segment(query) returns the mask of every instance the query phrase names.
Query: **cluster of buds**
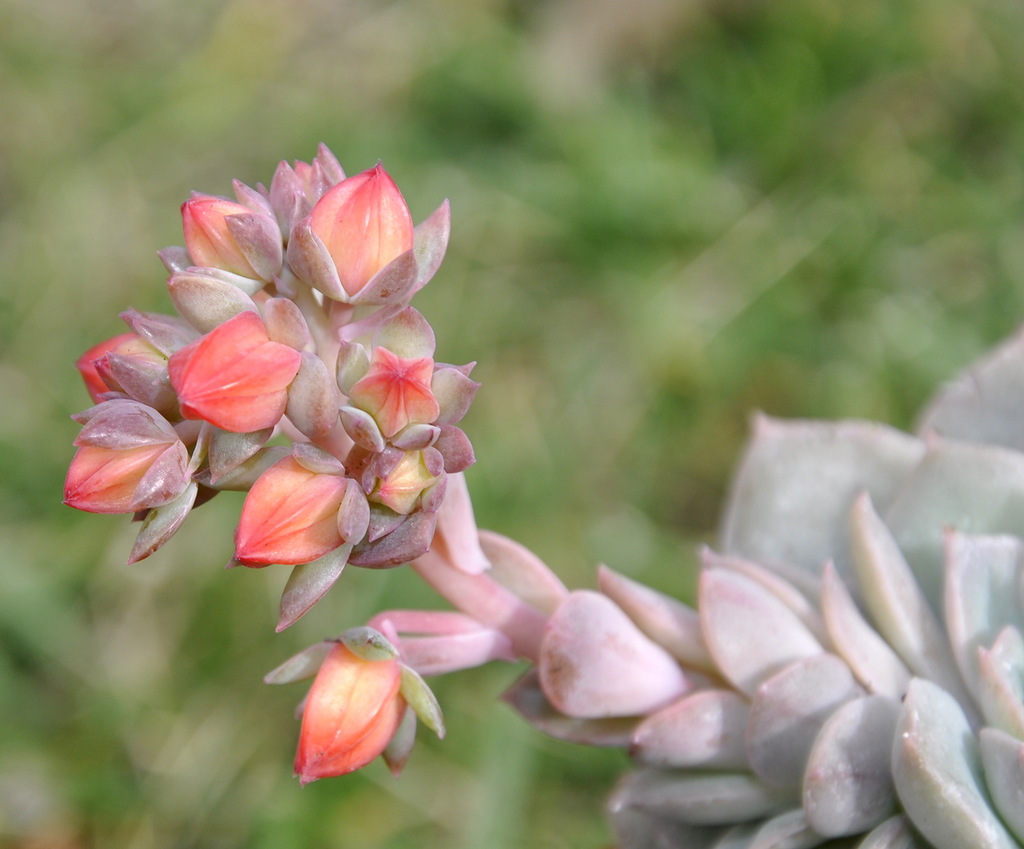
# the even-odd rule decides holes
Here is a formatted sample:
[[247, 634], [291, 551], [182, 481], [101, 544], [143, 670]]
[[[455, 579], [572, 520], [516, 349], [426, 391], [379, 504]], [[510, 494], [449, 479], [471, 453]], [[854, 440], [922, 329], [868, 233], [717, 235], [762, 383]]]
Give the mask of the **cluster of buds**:
[[[195, 193], [181, 208], [185, 246], [160, 251], [176, 316], [126, 311], [128, 331], [91, 348], [76, 363], [95, 406], [74, 417], [82, 426], [65, 483], [64, 503], [87, 512], [132, 514], [142, 523], [128, 561], [141, 561], [166, 543], [194, 508], [223, 490], [246, 491], [230, 564], [258, 568], [278, 563], [294, 567], [281, 599], [278, 631], [298, 620], [334, 584], [347, 564], [383, 569], [408, 563], [429, 549], [449, 478], [475, 461], [471, 444], [458, 425], [478, 388], [469, 375], [472, 368], [435, 362], [435, 333], [408, 301], [434, 276], [445, 253], [451, 224], [447, 201], [417, 227], [396, 184], [380, 165], [348, 178], [329, 149], [321, 146], [312, 162], [280, 163], [268, 188], [234, 182], [234, 199]], [[399, 672], [396, 650], [381, 636], [359, 651], [360, 638], [342, 638], [330, 654], [306, 712], [302, 750], [332, 752], [300, 758], [296, 768], [304, 781], [357, 768], [368, 751], [376, 755], [399, 728], [411, 728], [405, 707], [435, 717], [411, 672]], [[323, 743], [325, 725], [339, 721], [339, 712], [365, 716], [370, 711], [379, 729], [344, 756]], [[343, 706], [325, 692], [371, 692]], [[427, 722], [440, 731], [439, 717]]]

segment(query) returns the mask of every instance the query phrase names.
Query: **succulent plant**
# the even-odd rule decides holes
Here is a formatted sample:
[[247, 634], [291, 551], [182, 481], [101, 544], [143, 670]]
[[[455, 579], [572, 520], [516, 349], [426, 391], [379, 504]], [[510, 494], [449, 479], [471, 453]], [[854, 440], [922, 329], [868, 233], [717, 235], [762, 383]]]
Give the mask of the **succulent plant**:
[[611, 818], [623, 849], [674, 847], [681, 849], [806, 849], [810, 847], [1016, 849], [1024, 845], [1024, 433], [1024, 334], [1000, 346], [940, 392], [923, 413], [915, 435], [866, 421], [783, 421], [759, 415], [731, 488], [717, 551], [703, 551], [696, 610], [604, 568], [599, 575], [600, 592], [570, 592], [548, 619], [534, 670], [507, 697], [531, 722], [550, 734], [585, 744], [627, 746], [636, 768], [624, 777], [610, 799]]

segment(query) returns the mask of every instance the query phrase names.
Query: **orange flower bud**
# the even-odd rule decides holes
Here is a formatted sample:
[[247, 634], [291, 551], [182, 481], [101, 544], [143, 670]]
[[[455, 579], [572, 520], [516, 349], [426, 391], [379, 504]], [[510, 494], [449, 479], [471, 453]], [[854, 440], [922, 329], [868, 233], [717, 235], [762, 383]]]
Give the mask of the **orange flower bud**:
[[424, 451], [408, 451], [390, 473], [380, 480], [371, 496], [371, 500], [381, 503], [400, 514], [407, 515], [415, 508], [422, 493], [437, 481], [438, 476], [429, 471], [424, 460]]
[[430, 357], [407, 358], [398, 356], [385, 348], [379, 346], [374, 349], [371, 364], [365, 376], [352, 387], [350, 398], [353, 405], [371, 414], [385, 437], [389, 438], [411, 423], [429, 423], [438, 417], [440, 407], [431, 389], [434, 362]]
[[196, 194], [181, 206], [184, 238], [190, 258], [196, 266], [221, 268], [232, 273], [251, 278], [260, 277], [232, 234], [227, 221], [229, 216], [253, 216], [253, 210], [239, 203], [215, 196]]
[[235, 559], [244, 565], [258, 567], [276, 564], [296, 565], [313, 561], [345, 543], [338, 528], [338, 513], [350, 481], [342, 475], [312, 472], [290, 456], [275, 464], [258, 478], [247, 495], [235, 535]]
[[257, 314], [249, 311], [237, 314], [206, 335], [176, 352], [168, 362], [171, 383], [179, 397], [182, 415], [187, 418], [204, 420], [227, 431], [245, 433], [275, 426], [284, 414], [287, 401], [287, 388], [296, 375], [301, 362], [301, 353], [287, 346], [270, 340], [263, 322]]
[[111, 400], [85, 412], [86, 423], [76, 442], [79, 447], [67, 473], [64, 491], [64, 503], [77, 509], [97, 513], [129, 513], [170, 503], [188, 484], [188, 452], [172, 427], [159, 413], [136, 402], [127, 400]]
[[305, 706], [294, 768], [303, 785], [321, 778], [343, 775], [363, 767], [380, 755], [396, 733], [406, 709], [406, 703], [401, 694], [401, 667], [397, 656], [381, 660], [367, 660], [358, 656], [340, 642], [327, 655], [313, 683]]
[[138, 339], [135, 333], [128, 332], [106, 340], [90, 348], [79, 357], [75, 364], [83, 379], [90, 396], [94, 402], [98, 403], [102, 400], [100, 396], [105, 393], [112, 391], [96, 368], [96, 362], [103, 359], [105, 355], [123, 343]]
[[310, 226], [330, 254], [343, 287], [350, 296], [357, 294], [378, 271], [401, 254], [413, 248], [414, 228], [409, 209], [397, 186], [379, 163], [373, 168], [342, 181], [327, 191], [314, 206], [310, 218]]

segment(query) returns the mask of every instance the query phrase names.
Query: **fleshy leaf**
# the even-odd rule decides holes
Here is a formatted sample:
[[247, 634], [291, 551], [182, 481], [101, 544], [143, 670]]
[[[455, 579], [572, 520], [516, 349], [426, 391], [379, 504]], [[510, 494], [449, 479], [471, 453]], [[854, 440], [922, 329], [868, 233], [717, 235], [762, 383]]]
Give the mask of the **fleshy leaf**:
[[1017, 586], [1024, 574], [1020, 564], [1024, 544], [1017, 538], [1003, 536], [989, 537], [972, 537], [951, 530], [946, 538], [945, 621], [950, 643], [961, 674], [973, 691], [979, 684], [978, 648], [990, 646], [1004, 626], [1024, 627], [1024, 621], [1017, 599]]
[[768, 789], [750, 774], [718, 773], [694, 773], [648, 768], [642, 768], [626, 775], [617, 788], [610, 804], [613, 811], [618, 807], [633, 807], [693, 825], [727, 825], [773, 813], [789, 806], [793, 796]]
[[898, 699], [904, 694], [912, 675], [900, 658], [863, 617], [835, 569], [829, 563], [823, 576], [821, 606], [827, 630], [834, 649], [847, 663], [860, 683], [870, 692]]
[[535, 554], [519, 543], [494, 532], [485, 530], [479, 531], [478, 539], [484, 562], [490, 562], [490, 576], [525, 602], [544, 614], [551, 615], [568, 594], [568, 590], [561, 581]]
[[930, 681], [915, 678], [910, 685], [895, 732], [892, 767], [896, 788], [903, 807], [917, 829], [938, 849], [1020, 849], [992, 810], [982, 774], [977, 742], [961, 707], [949, 693]]
[[642, 714], [663, 706], [689, 689], [686, 676], [670, 655], [646, 637], [610, 599], [595, 592], [582, 590], [571, 593], [549, 620], [542, 639], [538, 668], [543, 689], [548, 698], [562, 713], [580, 718], [599, 718]]
[[920, 838], [906, 817], [900, 814], [892, 817], [876, 827], [858, 844], [857, 849], [929, 849]]
[[625, 577], [605, 566], [600, 566], [598, 572], [598, 588], [619, 606], [645, 634], [665, 649], [686, 666], [709, 672], [715, 672], [714, 662], [708, 652], [702, 635], [699, 616], [696, 611], [681, 602]]
[[847, 582], [852, 571], [847, 557], [847, 511], [857, 493], [866, 489], [883, 508], [889, 503], [898, 484], [924, 453], [923, 442], [887, 426], [857, 421], [829, 422], [775, 420], [761, 415], [754, 420], [753, 436], [734, 478], [722, 525], [721, 546], [724, 553], [740, 555], [773, 569], [777, 564], [796, 566], [817, 575], [826, 561], [832, 559]]
[[1007, 626], [999, 635], [990, 649], [978, 647], [979, 683], [975, 691], [987, 724], [1001, 729], [1020, 739], [1024, 739], [1024, 641], [1016, 628]]
[[987, 353], [954, 380], [942, 388], [929, 404], [920, 418], [918, 429], [922, 434], [932, 431], [946, 438], [1003, 446], [1024, 452], [1024, 430], [1020, 427], [1024, 417], [1024, 330], [1015, 335]]
[[150, 509], [146, 515], [129, 556], [129, 564], [137, 562], [149, 556], [165, 544], [178, 529], [193, 507], [199, 489], [195, 482], [190, 482], [174, 500], [166, 504]]
[[580, 744], [599, 747], [628, 747], [637, 722], [635, 718], [582, 719], [569, 717], [557, 711], [547, 699], [540, 686], [539, 676], [536, 670], [530, 670], [502, 695], [502, 699], [513, 707], [528, 722], [543, 733], [560, 740]]
[[865, 602], [879, 631], [900, 656], [913, 673], [932, 680], [949, 691], [965, 705], [970, 705], [970, 698], [964, 689], [941, 624], [923, 592], [893, 536], [874, 510], [870, 499], [865, 494], [858, 498], [851, 513], [851, 548]]
[[992, 796], [994, 804], [1004, 821], [1020, 841], [1024, 842], [1024, 741], [997, 729], [985, 728], [980, 731], [980, 747], [987, 785]]
[[764, 823], [759, 829], [750, 844], [750, 849], [812, 849], [823, 842], [823, 838], [809, 827], [803, 810], [795, 809], [775, 816]]
[[275, 630], [279, 632], [293, 624], [321, 599], [340, 576], [345, 566], [352, 546], [346, 543], [314, 561], [294, 567], [281, 596], [279, 620]]
[[811, 826], [824, 836], [839, 836], [863, 832], [879, 824], [894, 811], [896, 800], [891, 771], [893, 736], [899, 710], [899, 702], [880, 696], [869, 696], [848, 702], [838, 709], [826, 722], [814, 743], [808, 758], [803, 781], [803, 806]]
[[647, 717], [637, 727], [633, 736], [631, 756], [640, 763], [652, 766], [742, 770], [748, 767], [745, 746], [745, 732], [749, 711], [749, 703], [732, 690], [699, 690]]
[[755, 774], [768, 786], [796, 789], [802, 780], [807, 757], [818, 733], [830, 715], [842, 704], [860, 695], [860, 689], [845, 663], [833, 654], [819, 654], [795, 661], [760, 685], [751, 703], [746, 736], [748, 759]]
[[422, 722], [440, 738], [445, 736], [445, 727], [440, 706], [432, 691], [423, 679], [415, 670], [403, 665], [401, 672], [401, 692], [403, 697]]
[[292, 657], [264, 676], [263, 681], [267, 684], [285, 684], [292, 683], [312, 677], [316, 674], [326, 657], [335, 645], [334, 641], [325, 640], [307, 648]]
[[823, 647], [796, 615], [775, 596], [750, 579], [730, 570], [716, 569], [703, 572], [699, 584], [699, 604], [704, 640], [720, 671], [739, 690], [749, 696], [753, 696], [761, 682], [795, 660], [821, 653]]
[[905, 481], [896, 499], [886, 509], [880, 504], [878, 509], [914, 572], [926, 596], [936, 611], [941, 610], [942, 579], [944, 563], [944, 530], [950, 528], [969, 534], [1007, 533], [1024, 536], [1024, 454], [994, 446], [936, 440], [929, 444], [928, 453]]

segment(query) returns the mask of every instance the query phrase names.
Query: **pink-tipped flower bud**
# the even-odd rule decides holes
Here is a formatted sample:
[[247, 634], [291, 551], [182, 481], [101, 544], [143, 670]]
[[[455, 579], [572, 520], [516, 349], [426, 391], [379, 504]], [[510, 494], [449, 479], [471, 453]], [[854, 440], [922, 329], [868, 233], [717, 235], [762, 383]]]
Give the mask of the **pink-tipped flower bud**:
[[368, 372], [351, 388], [350, 399], [352, 405], [371, 414], [386, 438], [390, 438], [411, 423], [429, 424], [437, 418], [440, 408], [431, 388], [434, 363], [430, 357], [405, 358], [397, 355], [379, 345], [374, 349]]
[[245, 499], [235, 537], [235, 559], [246, 566], [261, 567], [273, 564], [297, 565], [313, 561], [347, 542], [339, 529], [338, 514], [346, 495], [347, 488], [356, 484], [340, 474], [314, 472], [290, 456], [273, 465], [257, 479]]
[[294, 768], [302, 784], [322, 778], [343, 775], [361, 768], [383, 753], [398, 729], [406, 710], [406, 703], [401, 693], [402, 677], [401, 665], [397, 656], [374, 660], [361, 657], [339, 642], [331, 650], [323, 662], [311, 688], [305, 706]]
[[107, 401], [83, 414], [86, 423], [75, 442], [78, 448], [67, 473], [64, 490], [64, 503], [74, 508], [93, 513], [131, 513], [169, 503], [183, 491], [188, 483], [188, 452], [171, 425], [157, 412], [137, 402], [126, 399]]
[[414, 229], [410, 211], [398, 187], [379, 163], [373, 168], [342, 181], [327, 191], [313, 207], [310, 217], [310, 227], [330, 254], [345, 292], [352, 296], [356, 295], [376, 273], [393, 260], [413, 247]]
[[217, 268], [248, 278], [270, 280], [280, 271], [283, 257], [283, 245], [279, 225], [268, 212], [257, 212], [245, 205], [215, 196], [196, 194], [182, 205], [183, 233], [189, 255], [195, 266]]
[[115, 390], [107, 383], [97, 368], [97, 363], [103, 360], [107, 353], [117, 348], [120, 344], [134, 340], [138, 338], [135, 333], [128, 332], [108, 339], [88, 349], [76, 360], [75, 365], [82, 377], [88, 392], [92, 400], [97, 403], [103, 400], [102, 395]]
[[206, 335], [176, 352], [169, 360], [170, 380], [179, 397], [182, 414], [187, 418], [204, 420], [227, 431], [245, 433], [275, 426], [284, 413], [287, 401], [287, 388], [297, 373], [301, 362], [301, 354], [289, 346], [270, 340], [263, 322], [255, 312], [241, 312]]

